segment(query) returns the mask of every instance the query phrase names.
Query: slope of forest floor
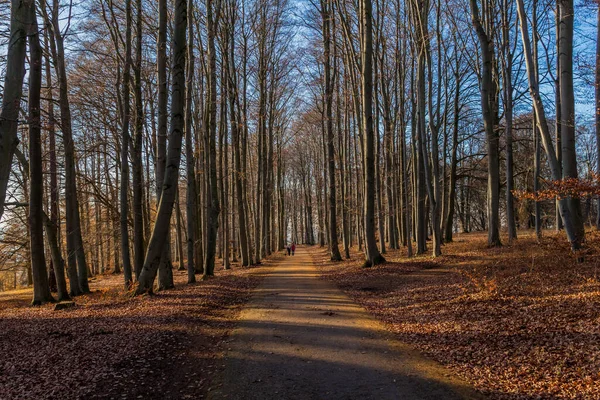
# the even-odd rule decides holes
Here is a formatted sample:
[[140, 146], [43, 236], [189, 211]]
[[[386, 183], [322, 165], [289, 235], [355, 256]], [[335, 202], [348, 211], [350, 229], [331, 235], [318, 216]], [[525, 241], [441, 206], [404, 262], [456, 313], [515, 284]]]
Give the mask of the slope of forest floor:
[[76, 307], [54, 312], [54, 306], [30, 307], [31, 290], [24, 290], [2, 293], [0, 300], [0, 399], [170, 399], [203, 398], [210, 389], [211, 380], [223, 367], [222, 355], [227, 336], [233, 327], [243, 304], [247, 301], [273, 259], [258, 268], [237, 268], [227, 271], [218, 270], [213, 278], [190, 285], [186, 284], [187, 276], [185, 271], [174, 271], [175, 289], [153, 295], [133, 298], [122, 290], [123, 275], [105, 275], [91, 281], [92, 294], [75, 298]]
[[486, 234], [458, 234], [454, 242], [444, 245], [442, 257], [433, 259], [429, 255], [406, 259], [406, 249], [387, 251], [388, 263], [368, 269], [362, 269], [362, 254], [354, 248], [350, 260], [331, 264], [326, 248], [315, 251], [314, 256], [323, 278], [331, 280], [379, 319], [403, 341], [412, 344], [429, 356], [454, 370], [457, 374], [493, 399], [533, 399], [544, 398], [577, 399], [600, 399], [600, 239], [599, 232], [589, 232], [584, 263], [577, 263], [562, 235], [546, 232], [539, 244], [529, 232], [521, 232], [517, 243], [499, 248], [487, 248]]

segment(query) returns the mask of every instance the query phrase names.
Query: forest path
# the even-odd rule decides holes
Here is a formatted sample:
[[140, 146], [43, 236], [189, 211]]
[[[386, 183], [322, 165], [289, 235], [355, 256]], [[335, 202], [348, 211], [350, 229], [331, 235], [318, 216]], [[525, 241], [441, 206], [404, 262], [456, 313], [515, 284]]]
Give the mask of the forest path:
[[251, 300], [242, 312], [238, 326], [231, 334], [225, 361], [225, 369], [216, 388], [209, 395], [209, 399], [303, 399], [458, 399], [479, 398], [473, 390], [439, 365], [425, 358], [408, 346], [399, 342], [364, 310], [337, 288], [321, 279], [310, 254], [313, 249], [299, 246], [295, 256], [287, 257], [269, 272]]

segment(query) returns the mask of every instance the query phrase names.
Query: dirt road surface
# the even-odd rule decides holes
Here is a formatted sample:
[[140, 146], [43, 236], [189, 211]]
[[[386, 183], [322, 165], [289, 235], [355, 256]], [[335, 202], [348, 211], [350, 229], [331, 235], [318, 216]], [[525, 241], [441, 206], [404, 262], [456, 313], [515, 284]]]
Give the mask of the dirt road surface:
[[210, 399], [268, 400], [273, 399], [291, 400], [328, 399], [416, 399], [476, 399], [481, 397], [472, 389], [438, 364], [422, 356], [410, 347], [399, 342], [364, 310], [331, 284], [321, 279], [313, 264], [309, 247], [298, 247], [295, 256], [288, 257], [269, 272], [253, 298], [242, 312], [238, 327], [232, 333], [225, 360], [225, 370], [209, 395]]

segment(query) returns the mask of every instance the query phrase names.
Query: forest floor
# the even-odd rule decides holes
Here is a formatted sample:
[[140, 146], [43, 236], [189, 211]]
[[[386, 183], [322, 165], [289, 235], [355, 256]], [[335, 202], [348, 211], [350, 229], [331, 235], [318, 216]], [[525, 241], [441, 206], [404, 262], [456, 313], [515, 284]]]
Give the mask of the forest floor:
[[585, 248], [585, 262], [577, 263], [563, 236], [547, 231], [539, 243], [530, 232], [519, 232], [520, 237], [514, 244], [496, 248], [488, 248], [486, 234], [463, 234], [455, 236], [455, 241], [444, 246], [441, 257], [434, 259], [428, 255], [406, 259], [406, 249], [388, 251], [386, 264], [367, 269], [362, 268], [362, 253], [353, 248], [351, 259], [336, 263], [331, 263], [326, 249], [321, 249], [313, 255], [323, 278], [332, 282], [386, 325], [398, 339], [411, 345], [445, 366], [492, 399], [600, 399], [600, 232], [588, 232]]
[[[427, 255], [407, 259], [405, 249], [387, 251], [387, 264], [361, 269], [362, 253], [353, 248], [351, 259], [331, 264], [325, 248], [301, 248], [295, 257], [274, 256], [261, 267], [218, 271], [214, 278], [186, 286], [186, 271], [174, 271], [176, 288], [152, 296], [132, 297], [122, 290], [122, 276], [104, 275], [91, 280], [92, 294], [75, 298], [76, 307], [55, 312], [52, 305], [30, 307], [31, 289], [0, 293], [0, 399], [130, 399], [241, 398], [240, 393], [280, 392], [272, 398], [335, 398], [349, 387], [348, 399], [365, 389], [375, 396], [373, 385], [359, 386], [364, 375], [392, 399], [398, 387], [412, 388], [410, 393], [429, 393], [423, 387], [437, 388], [470, 386], [493, 399], [600, 399], [600, 232], [587, 234], [584, 263], [577, 263], [564, 237], [547, 231], [539, 242], [528, 232], [521, 232], [517, 242], [498, 248], [486, 248], [486, 234], [461, 234], [443, 248], [443, 256], [434, 259]], [[412, 347], [435, 361], [429, 362]]]
[[288, 257], [269, 272], [242, 313], [238, 325], [229, 338], [225, 360], [226, 368], [216, 389], [209, 394], [209, 399], [256, 400], [315, 400], [320, 399], [353, 400], [380, 400], [473, 399], [481, 397], [474, 390], [437, 363], [425, 358], [412, 348], [398, 341], [378, 322], [334, 285], [321, 279], [311, 256], [317, 248], [298, 247], [295, 256]]
[[167, 399], [204, 398], [211, 389], [213, 379], [223, 367], [222, 359], [226, 337], [235, 325], [242, 306], [249, 298], [263, 276], [280, 257], [276, 256], [266, 261], [260, 268], [234, 268], [228, 271], [218, 270], [214, 278], [188, 285], [186, 271], [174, 271], [176, 289], [160, 292], [153, 296], [132, 297], [123, 290], [122, 275], [108, 275], [97, 277], [90, 282], [92, 294], [74, 298], [76, 307], [55, 312], [52, 304], [30, 308], [31, 289], [0, 293], [0, 399]]

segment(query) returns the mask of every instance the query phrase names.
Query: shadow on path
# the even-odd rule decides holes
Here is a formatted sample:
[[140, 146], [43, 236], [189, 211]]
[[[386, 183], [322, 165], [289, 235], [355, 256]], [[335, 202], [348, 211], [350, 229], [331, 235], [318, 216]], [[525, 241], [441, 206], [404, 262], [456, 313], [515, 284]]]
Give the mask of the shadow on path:
[[209, 399], [299, 399], [464, 399], [481, 398], [472, 388], [454, 377], [441, 366], [425, 358], [408, 346], [397, 341], [376, 321], [338, 289], [318, 277], [318, 273], [313, 264], [309, 248], [300, 247], [294, 256], [288, 257], [269, 273], [241, 315], [238, 327], [232, 332], [225, 362], [225, 369], [216, 388], [209, 395]]

